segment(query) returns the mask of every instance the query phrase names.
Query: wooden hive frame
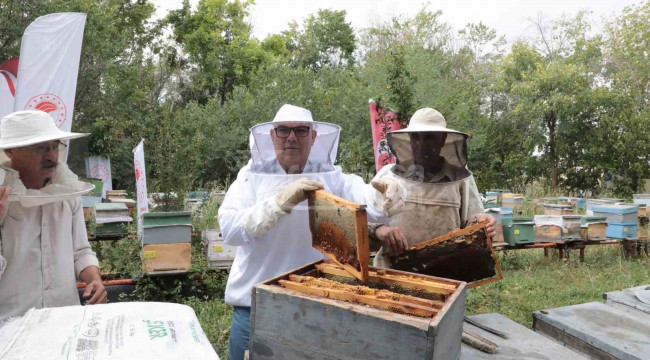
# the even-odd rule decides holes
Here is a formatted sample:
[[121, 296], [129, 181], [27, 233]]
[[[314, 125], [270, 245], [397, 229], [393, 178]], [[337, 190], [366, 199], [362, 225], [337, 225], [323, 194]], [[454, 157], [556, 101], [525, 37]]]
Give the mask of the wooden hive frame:
[[[467, 235], [481, 230], [485, 231], [486, 241], [489, 247], [490, 255], [494, 261], [495, 265], [495, 275], [490, 278], [473, 281], [468, 283], [468, 288], [473, 288], [501, 280], [503, 277], [502, 271], [492, 244], [492, 239], [489, 233], [487, 233], [484, 229], [488, 222], [482, 222], [471, 226], [453, 231], [437, 238], [414, 245], [407, 250], [407, 254], [409, 252], [421, 250], [429, 246], [437, 244]], [[405, 255], [405, 253], [397, 257], [391, 257], [391, 261], [395, 264], [396, 259]]]
[[[365, 206], [341, 198], [322, 190], [318, 190], [309, 193], [308, 199], [309, 209], [309, 224], [312, 235], [312, 246], [320, 251], [353, 275], [359, 280], [364, 281], [368, 280], [369, 248], [367, 221]], [[335, 211], [339, 218], [346, 218], [352, 222], [352, 228], [341, 228], [340, 223], [333, 218], [331, 213]], [[349, 256], [355, 255], [358, 267], [350, 261], [346, 261], [330, 247], [335, 247], [338, 251], [348, 253]], [[324, 237], [333, 242], [328, 245], [323, 242]]]

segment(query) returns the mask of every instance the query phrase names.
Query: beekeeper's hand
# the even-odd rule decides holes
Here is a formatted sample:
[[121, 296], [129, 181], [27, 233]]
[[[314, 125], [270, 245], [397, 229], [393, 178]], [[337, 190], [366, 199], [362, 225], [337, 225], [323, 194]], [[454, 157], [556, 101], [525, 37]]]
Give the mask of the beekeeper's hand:
[[382, 225], [375, 230], [375, 235], [381, 242], [383, 248], [386, 253], [390, 256], [394, 256], [402, 254], [409, 246], [401, 228], [387, 225]]
[[294, 182], [287, 188], [276, 196], [276, 201], [279, 207], [286, 213], [290, 213], [295, 206], [307, 198], [307, 192], [322, 189], [324, 188], [322, 183], [304, 178], [300, 178]]
[[485, 228], [488, 235], [492, 238], [493, 238], [497, 235], [496, 230], [497, 220], [492, 216], [488, 214], [483, 214], [478, 216], [477, 217], [477, 222], [482, 222], [487, 221], [488, 223]]
[[8, 187], [0, 186], [0, 217], [4, 216], [6, 214], [8, 207], [8, 198], [12, 191], [12, 187]]
[[372, 186], [376, 190], [373, 201], [376, 208], [382, 211], [387, 216], [391, 216], [399, 212], [403, 209], [406, 196], [406, 190], [396, 181], [389, 178], [382, 178], [370, 181]]

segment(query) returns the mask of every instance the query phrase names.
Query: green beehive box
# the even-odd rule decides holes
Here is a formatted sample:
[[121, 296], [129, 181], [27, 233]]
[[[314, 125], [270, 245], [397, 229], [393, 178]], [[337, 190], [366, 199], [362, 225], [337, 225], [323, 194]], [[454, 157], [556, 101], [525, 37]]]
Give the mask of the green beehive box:
[[605, 223], [607, 222], [607, 218], [603, 216], [583, 216], [581, 219], [581, 225], [586, 225], [592, 223]]
[[185, 225], [192, 225], [192, 217], [191, 212], [185, 211], [179, 212], [154, 212], [144, 213], [142, 217], [143, 219], [143, 226], [162, 226]]
[[109, 203], [96, 203], [94, 207], [96, 225], [95, 226], [95, 235], [98, 236], [106, 235], [111, 236], [126, 235], [128, 234], [127, 227], [128, 223], [132, 221], [132, 218], [128, 216], [128, 210], [125, 204]]
[[127, 222], [115, 222], [111, 223], [95, 224], [95, 235], [98, 236], [105, 235], [116, 236], [121, 235], [119, 236], [124, 236], [128, 234], [127, 227]]
[[512, 246], [524, 244], [531, 244], [535, 243], [534, 221], [529, 217], [515, 217], [513, 218], [503, 218], [502, 221], [504, 238], [505, 242]]
[[93, 186], [94, 184], [94, 189], [90, 191], [87, 195], [90, 196], [97, 196], [101, 197], [103, 193], [103, 183], [101, 179], [92, 178], [88, 178], [83, 181], [90, 182]]

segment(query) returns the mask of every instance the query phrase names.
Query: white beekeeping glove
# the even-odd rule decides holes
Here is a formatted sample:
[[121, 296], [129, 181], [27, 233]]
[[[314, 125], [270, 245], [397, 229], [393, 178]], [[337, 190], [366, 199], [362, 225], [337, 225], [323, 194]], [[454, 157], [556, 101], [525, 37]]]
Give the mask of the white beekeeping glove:
[[282, 217], [290, 213], [295, 206], [306, 199], [308, 191], [323, 189], [323, 185], [319, 182], [313, 181], [306, 178], [300, 178], [291, 184], [277, 196], [265, 200], [248, 209], [242, 219], [242, 225], [246, 232], [251, 236], [258, 237], [266, 233], [276, 226]]
[[294, 182], [286, 189], [276, 196], [276, 202], [284, 212], [289, 213], [298, 204], [307, 198], [307, 192], [323, 189], [323, 185], [322, 183], [304, 178], [300, 178]]
[[395, 180], [388, 178], [374, 179], [371, 182], [372, 187], [377, 190], [374, 194], [372, 201], [373, 201], [373, 205], [377, 210], [381, 210], [383, 214], [390, 217], [402, 211], [403, 210], [406, 196], [406, 190]]

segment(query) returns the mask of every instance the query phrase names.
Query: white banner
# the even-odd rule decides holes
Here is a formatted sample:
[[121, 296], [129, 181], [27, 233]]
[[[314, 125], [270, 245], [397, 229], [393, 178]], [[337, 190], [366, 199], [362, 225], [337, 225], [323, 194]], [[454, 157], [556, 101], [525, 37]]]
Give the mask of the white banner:
[[14, 111], [25, 110], [40, 110], [46, 112], [52, 117], [59, 128], [64, 131], [71, 131], [76, 88], [83, 35], [86, 18], [84, 13], [55, 13], [40, 17], [31, 23], [25, 31], [22, 39]]
[[138, 229], [140, 236], [142, 232], [142, 214], [149, 212], [148, 205], [148, 200], [146, 176], [143, 140], [141, 140], [139, 144], [133, 149], [134, 157], [134, 167], [136, 183], [137, 199], [138, 221]]
[[110, 160], [111, 159], [97, 156], [86, 157], [86, 173], [88, 178], [100, 179], [103, 183], [102, 198], [106, 198], [106, 190], [112, 190], [112, 177]]

